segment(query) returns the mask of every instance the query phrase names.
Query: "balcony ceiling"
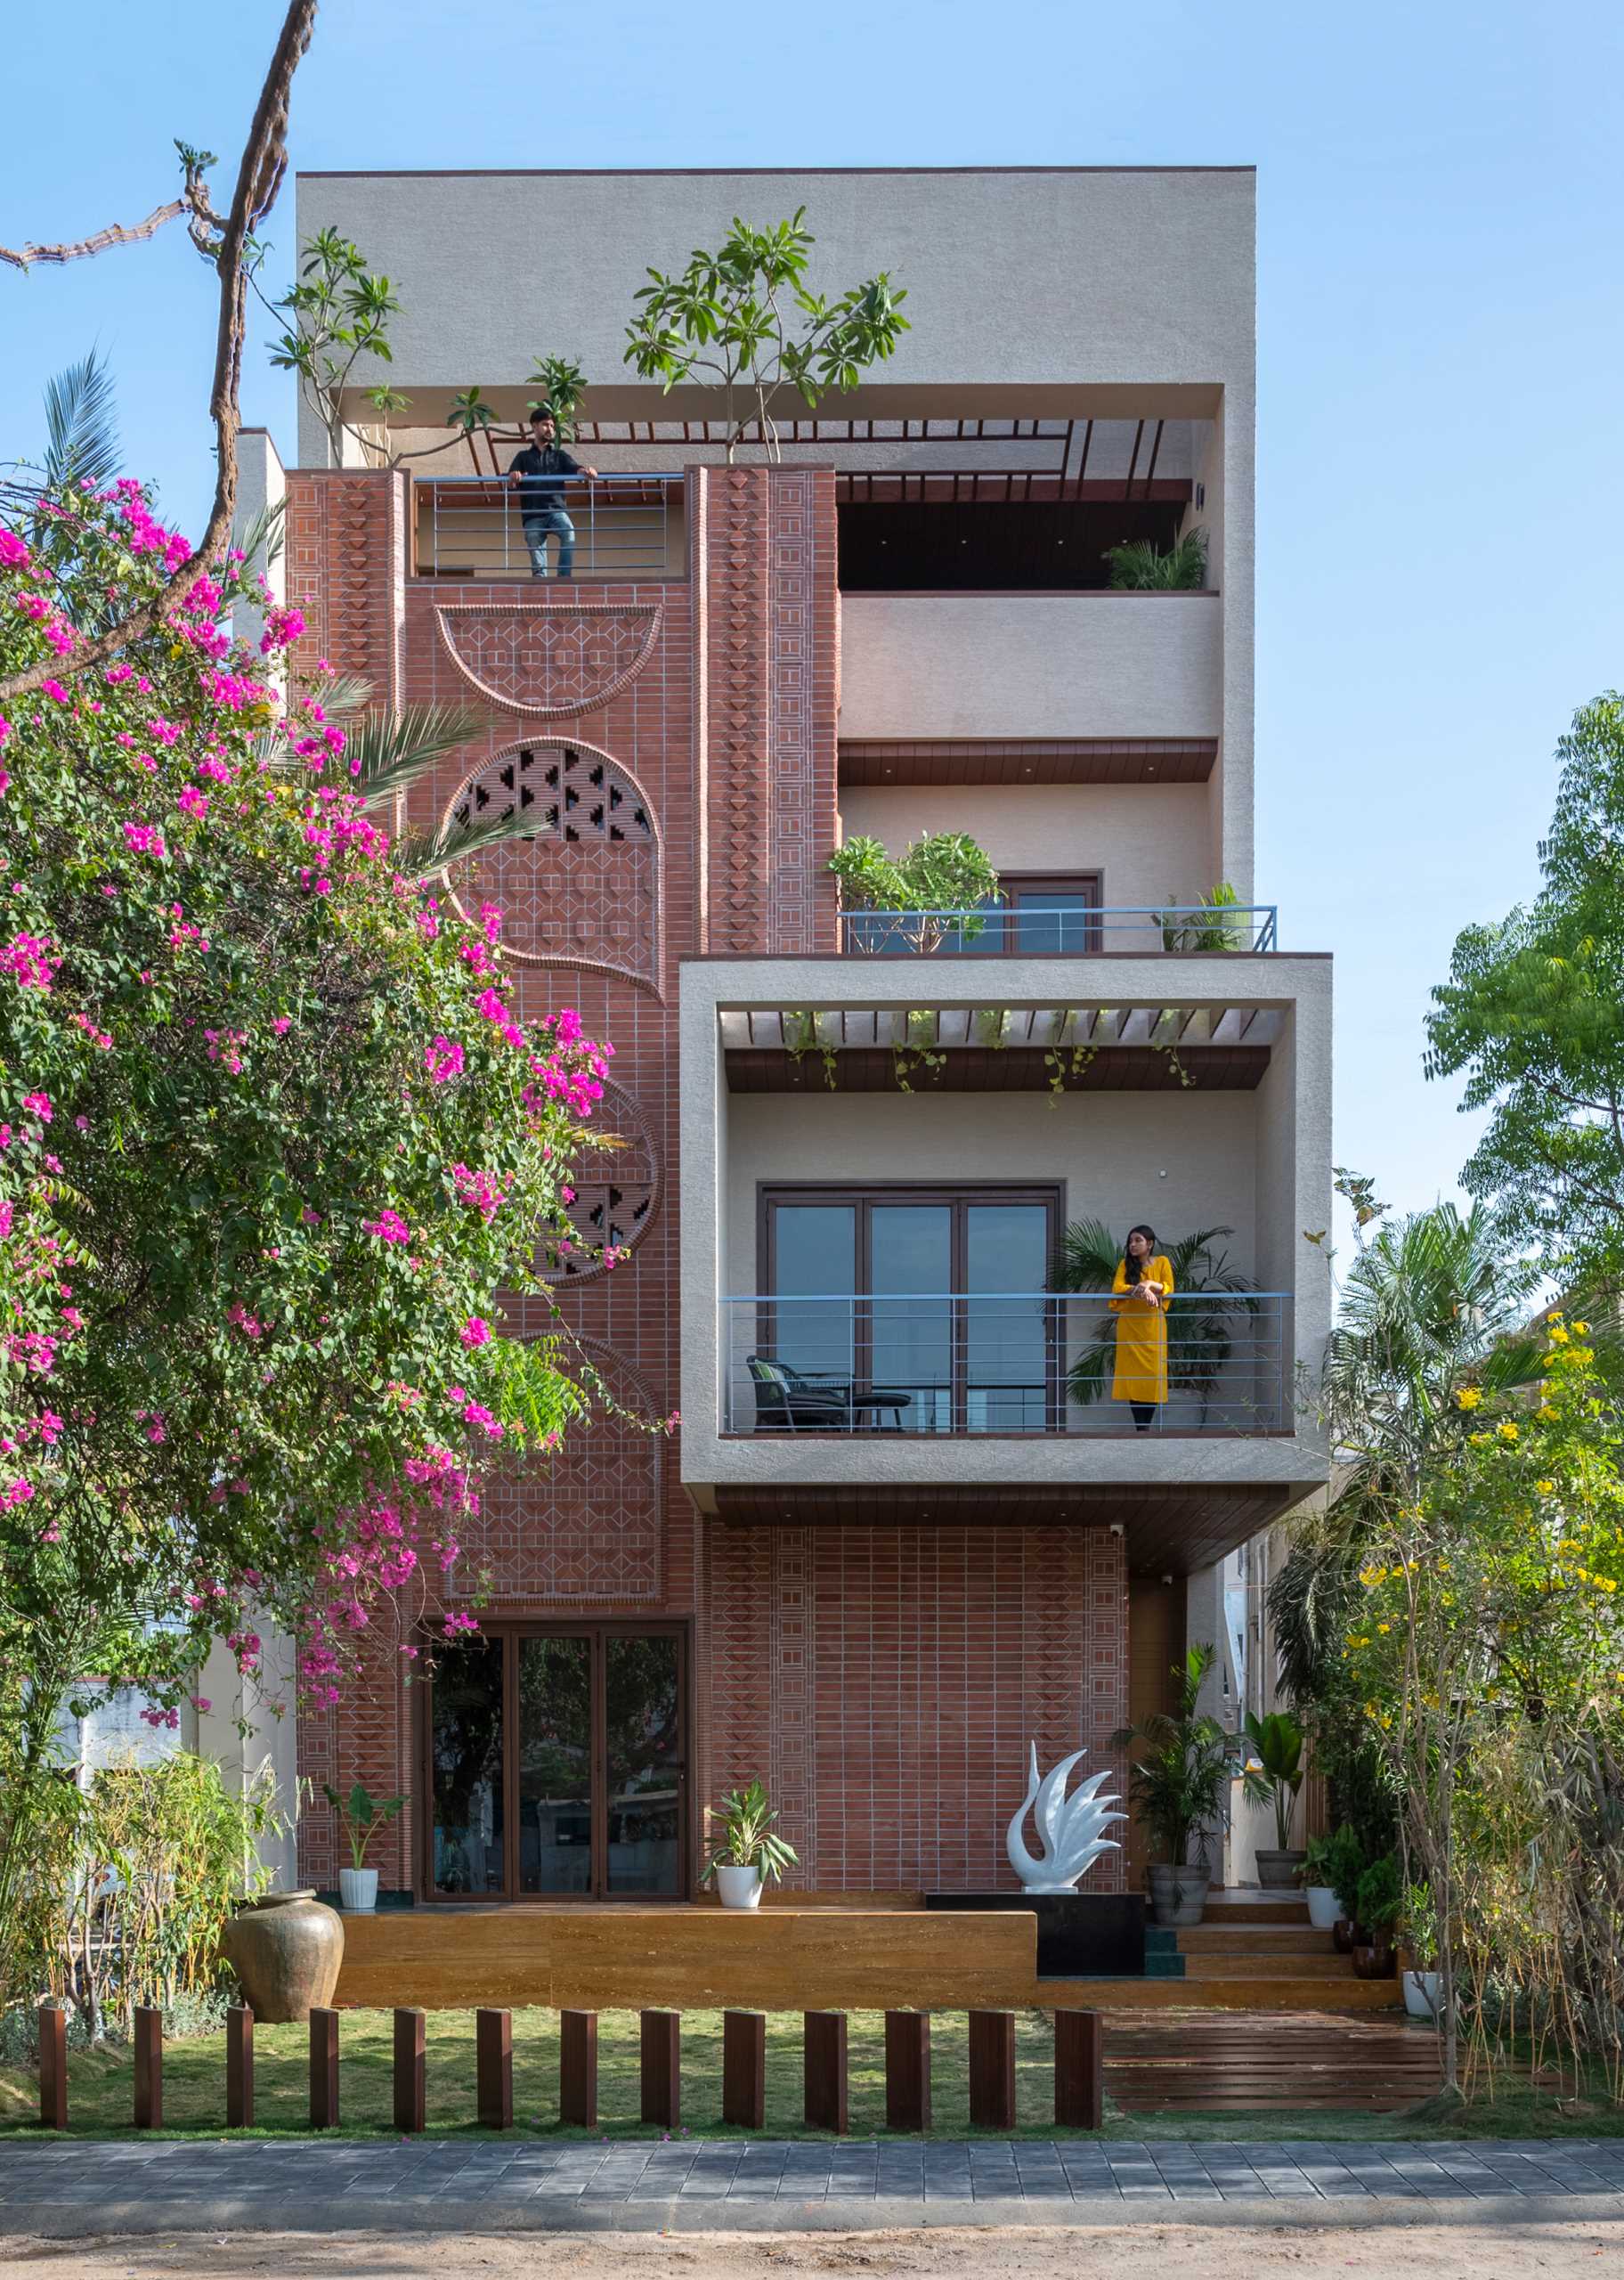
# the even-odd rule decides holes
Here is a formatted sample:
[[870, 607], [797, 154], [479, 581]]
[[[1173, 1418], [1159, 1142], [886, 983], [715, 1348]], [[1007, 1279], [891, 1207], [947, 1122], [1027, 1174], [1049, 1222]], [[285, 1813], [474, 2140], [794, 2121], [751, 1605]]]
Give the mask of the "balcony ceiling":
[[718, 1519], [731, 1526], [856, 1527], [1120, 1526], [1125, 1535], [1129, 1571], [1135, 1574], [1188, 1574], [1214, 1562], [1279, 1518], [1310, 1491], [1311, 1484], [1284, 1481], [1263, 1484], [1129, 1487], [1090, 1484], [1055, 1488], [940, 1486], [927, 1488], [718, 1486], [714, 1493]]
[[1066, 1090], [1255, 1089], [1286, 1020], [1279, 1008], [1245, 1004], [1194, 1008], [1141, 1005], [1115, 1009], [930, 1007], [926, 991], [912, 1008], [825, 1009], [814, 1014], [815, 1038], [798, 1043], [794, 1013], [734, 1009], [719, 1014], [728, 1087], [733, 1093], [895, 1090], [897, 1054], [905, 1050], [907, 1083], [916, 1090], [996, 1092], [1050, 1089], [1057, 1076]]

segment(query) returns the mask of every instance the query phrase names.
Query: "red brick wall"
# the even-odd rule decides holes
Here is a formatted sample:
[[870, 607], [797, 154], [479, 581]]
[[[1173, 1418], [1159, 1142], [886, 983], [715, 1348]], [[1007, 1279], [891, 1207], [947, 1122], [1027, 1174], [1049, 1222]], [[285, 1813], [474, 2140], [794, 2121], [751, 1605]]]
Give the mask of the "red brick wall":
[[[713, 1792], [759, 1775], [767, 1780], [802, 1868], [791, 1882], [816, 1889], [989, 1889], [1015, 1885], [1004, 1852], [1004, 1827], [1026, 1791], [1027, 1745], [1035, 1740], [1043, 1771], [1081, 1746], [1091, 1751], [1077, 1775], [1123, 1766], [1109, 1738], [1127, 1721], [1123, 1539], [1104, 1529], [910, 1527], [738, 1529], [707, 1524], [707, 1608], [701, 1633], [714, 1730]], [[1090, 1875], [1093, 1889], [1122, 1889], [1121, 1861], [1111, 1856]]]
[[[288, 593], [310, 605], [302, 658], [368, 674], [382, 695], [470, 708], [476, 725], [414, 797], [411, 821], [431, 822], [498, 756], [563, 742], [605, 756], [650, 827], [634, 844], [523, 843], [483, 858], [479, 887], [508, 908], [514, 995], [525, 1019], [569, 1004], [616, 1047], [606, 1122], [634, 1144], [613, 1166], [637, 1219], [630, 1260], [563, 1285], [564, 1315], [621, 1396], [661, 1415], [678, 1400], [676, 981], [679, 958], [711, 949], [790, 953], [835, 947], [835, 898], [823, 864], [835, 840], [838, 638], [833, 476], [828, 469], [707, 469], [688, 476], [690, 580], [621, 585], [408, 581], [402, 481], [370, 472], [289, 476]], [[459, 1575], [490, 1570], [493, 1614], [667, 1616], [695, 1621], [695, 1794], [707, 1800], [759, 1771], [770, 1779], [809, 1883], [832, 1887], [1009, 1883], [1002, 1828], [1023, 1792], [1026, 1745], [1035, 1738], [1044, 1765], [1084, 1741], [1097, 1753], [1125, 1715], [1121, 1541], [1104, 1533], [961, 1529], [731, 1531], [701, 1522], [677, 1477], [676, 1450], [609, 1422], [575, 1436], [555, 1464], [491, 1482]], [[412, 1704], [401, 1657], [381, 1641], [370, 1684], [301, 1730], [302, 1769], [317, 1783], [414, 1790]], [[329, 1818], [320, 1805], [301, 1824], [302, 1874], [327, 1885], [339, 1865]], [[373, 1855], [386, 1887], [410, 1884], [418, 1832], [410, 1811]], [[521, 1331], [549, 1323], [534, 1301], [513, 1309]]]

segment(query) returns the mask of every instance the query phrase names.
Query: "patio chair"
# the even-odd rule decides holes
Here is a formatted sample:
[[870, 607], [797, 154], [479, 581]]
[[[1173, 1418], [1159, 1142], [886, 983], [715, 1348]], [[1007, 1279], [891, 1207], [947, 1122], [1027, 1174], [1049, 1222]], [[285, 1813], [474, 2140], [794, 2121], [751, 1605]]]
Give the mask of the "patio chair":
[[800, 1431], [818, 1432], [875, 1429], [863, 1425], [865, 1413], [873, 1415], [876, 1429], [883, 1413], [894, 1420], [890, 1430], [902, 1431], [902, 1409], [912, 1405], [912, 1394], [896, 1389], [856, 1388], [849, 1379], [801, 1372], [759, 1355], [749, 1357], [746, 1365], [753, 1383], [757, 1432]]

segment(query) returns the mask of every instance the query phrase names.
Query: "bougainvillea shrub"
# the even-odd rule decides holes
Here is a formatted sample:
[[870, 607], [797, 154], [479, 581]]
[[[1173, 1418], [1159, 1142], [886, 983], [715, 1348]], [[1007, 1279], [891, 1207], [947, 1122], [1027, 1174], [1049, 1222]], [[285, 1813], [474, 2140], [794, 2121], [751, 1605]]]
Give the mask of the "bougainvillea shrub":
[[[211, 1639], [224, 1638], [251, 1671], [267, 1612], [298, 1635], [305, 1690], [330, 1700], [361, 1636], [395, 1618], [400, 1653], [420, 1654], [426, 1580], [455, 1567], [483, 1457], [552, 1443], [589, 1397], [566, 1343], [497, 1336], [500, 1291], [527, 1289], [563, 1209], [612, 1049], [584, 1038], [573, 1015], [523, 1025], [506, 997], [499, 909], [464, 913], [444, 887], [418, 881], [354, 786], [344, 732], [314, 688], [279, 699], [272, 675], [304, 625], [296, 608], [272, 610], [255, 652], [222, 630], [245, 577], [240, 559], [201, 566], [182, 607], [110, 666], [75, 664], [86, 636], [186, 558], [139, 484], [23, 503], [0, 528], [0, 673], [50, 661], [44, 688], [0, 708], [0, 1652], [17, 1747], [44, 1747], [44, 1714], [88, 1674], [140, 1682], [167, 1719]], [[438, 1616], [427, 1640], [473, 1617]]]

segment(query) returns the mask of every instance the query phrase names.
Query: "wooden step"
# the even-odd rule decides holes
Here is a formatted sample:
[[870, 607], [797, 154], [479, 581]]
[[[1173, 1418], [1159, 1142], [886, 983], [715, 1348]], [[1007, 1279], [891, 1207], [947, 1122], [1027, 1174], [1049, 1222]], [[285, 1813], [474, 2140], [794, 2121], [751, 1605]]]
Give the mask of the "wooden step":
[[1187, 1981], [1219, 1978], [1253, 1979], [1265, 1977], [1284, 1983], [1322, 1980], [1338, 1982], [1354, 1975], [1352, 1958], [1328, 1950], [1321, 1954], [1268, 1956], [1203, 1952], [1186, 1958], [1185, 1975]]
[[1331, 1934], [1307, 1924], [1234, 1923], [1211, 1922], [1177, 1931], [1178, 1950], [1187, 1956], [1204, 1952], [1246, 1953], [1262, 1957], [1278, 1954], [1336, 1952]]
[[1391, 2112], [1431, 2097], [1438, 2086], [1438, 2058], [1434, 2036], [1401, 2019], [1351, 2015], [1322, 2009], [1248, 2017], [1244, 2015], [1170, 2009], [1157, 2013], [1112, 2011], [1104, 2021], [1105, 2086], [1108, 2096], [1128, 2112], [1298, 2111], [1308, 2108]]
[[1306, 1900], [1287, 1889], [1271, 1893], [1261, 1888], [1230, 1888], [1210, 1891], [1206, 1903], [1204, 1919], [1208, 1925], [1215, 1923], [1283, 1924], [1307, 1925], [1309, 1921]]
[[1125, 2011], [1161, 2011], [1179, 2008], [1280, 2013], [1297, 2012], [1307, 2007], [1328, 2013], [1390, 2010], [1402, 2004], [1398, 1978], [1373, 1981], [1356, 1979], [1284, 1980], [1267, 1970], [1250, 1979], [1223, 1976], [1173, 1979], [1102, 1979], [1043, 1980], [1037, 1984], [1037, 2004], [1043, 2008], [1120, 2008]]

